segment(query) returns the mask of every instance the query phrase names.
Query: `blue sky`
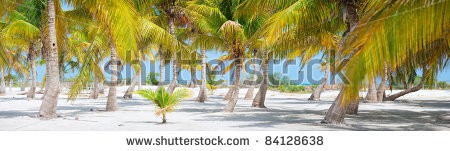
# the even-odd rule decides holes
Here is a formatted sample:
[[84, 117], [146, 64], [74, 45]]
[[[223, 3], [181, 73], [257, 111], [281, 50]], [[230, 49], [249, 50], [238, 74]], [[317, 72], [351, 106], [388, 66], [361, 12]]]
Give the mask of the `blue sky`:
[[[311, 71], [312, 79], [316, 80], [320, 80], [323, 75], [323, 74], [320, 70], [318, 65], [312, 66], [312, 70], [308, 70], [305, 68], [301, 70], [300, 69], [299, 64], [299, 60], [297, 59], [295, 65], [289, 65], [287, 69], [287, 73], [283, 74], [284, 75], [288, 76], [292, 80], [297, 79], [299, 75], [299, 71], [303, 71], [303, 75], [307, 75], [309, 71], [310, 73]], [[450, 84], [450, 67], [448, 67], [441, 71], [438, 75], [438, 80], [441, 81], [445, 81]], [[209, 61], [217, 58], [223, 55], [224, 54], [213, 50], [211, 50], [207, 52], [207, 60]], [[38, 81], [41, 81], [45, 73], [45, 66], [39, 66], [37, 67], [38, 75]], [[274, 73], [279, 72], [279, 73], [283, 72], [283, 67], [282, 63], [285, 61], [281, 61], [281, 64], [274, 65], [273, 67], [273, 71]], [[190, 78], [190, 74], [188, 71], [184, 70], [181, 73], [181, 77], [186, 80]], [[73, 77], [77, 75], [76, 71], [71, 73], [66, 73], [65, 77]], [[150, 65], [149, 61], [144, 61], [146, 67], [147, 67], [146, 71], [150, 71]], [[222, 76], [218, 76], [218, 78], [224, 79], [226, 80], [230, 79], [228, 74]], [[65, 10], [69, 10], [72, 8], [71, 7], [63, 3], [63, 9]], [[155, 67], [156, 67], [156, 71], [159, 72], [159, 62], [156, 62]], [[306, 82], [307, 81], [306, 80], [302, 80], [304, 81], [302, 84], [310, 84], [310, 82]], [[320, 59], [321, 55], [317, 55], [319, 56], [315, 56], [315, 59]], [[199, 80], [200, 74], [201, 73], [197, 73], [197, 77]], [[127, 75], [125, 74], [127, 73], [123, 72], [123, 76]], [[106, 77], [109, 78], [108, 74]], [[125, 68], [124, 71], [126, 70]]]

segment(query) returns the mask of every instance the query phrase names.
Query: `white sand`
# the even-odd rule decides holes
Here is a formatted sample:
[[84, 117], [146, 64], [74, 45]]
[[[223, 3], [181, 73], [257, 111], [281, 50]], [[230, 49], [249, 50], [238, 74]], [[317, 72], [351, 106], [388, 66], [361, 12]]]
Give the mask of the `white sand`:
[[[234, 113], [225, 113], [221, 111], [227, 102], [221, 100], [228, 89], [218, 89], [213, 96], [209, 96], [209, 101], [202, 104], [194, 101], [198, 89], [193, 89], [195, 96], [185, 101], [178, 106], [175, 112], [168, 114], [168, 124], [160, 124], [161, 119], [154, 115], [155, 108], [147, 101], [136, 95], [130, 100], [119, 99], [119, 111], [113, 112], [98, 111], [103, 110], [106, 104], [105, 95], [97, 100], [87, 99], [87, 93], [83, 94], [76, 102], [68, 103], [66, 95], [61, 95], [58, 106], [58, 113], [61, 117], [56, 119], [44, 121], [36, 118], [41, 102], [40, 100], [27, 101], [25, 95], [16, 95], [20, 89], [14, 89], [5, 96], [0, 96], [0, 130], [125, 130], [151, 130], [155, 131], [166, 130], [198, 130], [202, 131], [221, 130], [450, 130], [450, 90], [424, 90], [405, 96], [395, 102], [374, 104], [361, 103], [358, 116], [346, 116], [346, 125], [334, 126], [320, 124], [327, 110], [339, 91], [325, 91], [322, 95], [323, 101], [317, 102], [308, 101], [309, 94], [285, 94], [277, 92], [269, 91], [266, 102], [267, 109], [259, 109], [251, 108], [251, 101], [240, 99]], [[122, 96], [127, 87], [119, 87], [118, 92], [118, 97]], [[240, 96], [244, 96], [247, 90], [242, 88]], [[42, 94], [36, 97], [41, 98]]]

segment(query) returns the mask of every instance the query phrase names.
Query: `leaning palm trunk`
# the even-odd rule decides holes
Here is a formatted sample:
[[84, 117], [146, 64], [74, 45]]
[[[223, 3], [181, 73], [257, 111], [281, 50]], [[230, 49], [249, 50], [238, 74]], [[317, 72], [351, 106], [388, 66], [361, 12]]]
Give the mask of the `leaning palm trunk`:
[[[347, 111], [347, 106], [349, 105], [344, 103], [345, 101], [343, 98], [343, 94], [347, 86], [343, 86], [340, 93], [338, 97], [329, 109], [322, 123], [331, 124], [339, 124], [343, 123], [345, 115]], [[357, 13], [357, 7], [356, 0], [345, 0], [344, 4], [346, 8], [344, 13], [347, 15], [345, 15], [347, 22], [347, 29], [344, 33], [343, 36], [343, 40], [342, 38], [341, 43], [345, 42], [346, 39], [348, 39], [350, 34], [357, 25], [359, 21], [359, 19]], [[350, 109], [350, 112], [357, 112], [357, 109], [359, 104], [359, 100], [350, 101], [353, 102], [352, 109]], [[339, 48], [342, 49], [344, 48]]]
[[330, 53], [328, 53], [328, 58], [326, 59], [329, 59], [326, 63], [326, 67], [325, 74], [320, 84], [314, 91], [311, 95], [309, 99], [307, 100], [313, 100], [315, 101], [320, 100], [321, 93], [323, 92], [324, 88], [327, 83], [329, 75], [330, 67], [331, 69], [330, 61]]
[[358, 99], [353, 99], [355, 100], [351, 100], [347, 108], [346, 113], [346, 114], [353, 115], [357, 115], [358, 113], [359, 106], [360, 100]]
[[387, 79], [388, 75], [387, 77], [387, 71], [388, 71], [386, 63], [385, 64], [384, 74], [383, 74], [381, 82], [378, 88], [377, 89], [377, 102], [381, 102], [385, 100], [386, 97], [385, 92]]
[[[178, 84], [178, 73], [177, 64], [177, 52], [174, 50], [173, 50], [171, 58], [171, 63], [173, 72], [172, 75], [172, 80], [170, 84], [167, 89], [167, 90], [171, 95], [177, 86]], [[172, 17], [168, 19], [168, 23], [169, 29], [170, 34], [175, 38], [176, 38], [175, 33], [174, 17], [173, 19]], [[174, 8], [171, 8], [170, 11], [172, 13], [174, 12]]]
[[239, 93], [240, 77], [241, 65], [240, 58], [237, 58], [236, 63], [235, 80], [235, 84], [233, 88], [233, 92], [232, 97], [227, 104], [224, 110], [226, 112], [233, 112], [235, 108], [236, 104], [238, 100]]
[[139, 76], [138, 72], [133, 78], [133, 79], [130, 85], [125, 93], [123, 97], [125, 99], [130, 99], [132, 98], [132, 94], [137, 83], [138, 83]]
[[263, 74], [263, 79], [259, 89], [252, 103], [252, 107], [262, 108], [266, 108], [265, 104], [265, 100], [268, 87], [269, 80], [268, 71], [269, 62], [268, 55], [268, 50], [266, 49], [263, 54], [263, 57], [264, 61], [262, 62], [262, 66], [261, 66]]
[[39, 116], [46, 119], [51, 118], [55, 118], [56, 116], [57, 103], [58, 99], [60, 82], [59, 76], [58, 59], [58, 51], [56, 34], [55, 13], [55, 9], [54, 0], [48, 0], [47, 3], [48, 10], [49, 40], [50, 44], [50, 48], [46, 54], [46, 69], [47, 71], [45, 89], [45, 95], [40, 108]]
[[419, 84], [415, 86], [409, 88], [405, 90], [395, 94], [389, 96], [385, 98], [385, 101], [394, 101], [400, 97], [401, 97], [407, 94], [419, 91], [421, 89], [424, 87], [424, 84], [426, 80], [425, 75], [426, 75], [428, 71], [427, 67], [423, 67], [423, 75], [424, 75], [421, 80]]
[[226, 101], [230, 101], [232, 99], [234, 92], [235, 86], [234, 85], [230, 87], [230, 88], [224, 97], [225, 102]]
[[94, 79], [94, 83], [93, 88], [90, 94], [89, 98], [92, 99], [98, 99], [99, 91], [99, 84], [98, 80], [99, 82], [98, 78], [95, 77]]
[[[206, 51], [205, 49], [201, 49], [201, 67], [202, 65], [201, 74], [201, 84], [199, 93], [198, 97], [198, 101], [201, 102], [205, 102], [207, 99], [207, 91], [206, 74]], [[212, 79], [210, 80], [215, 80], [213, 79]]]
[[325, 118], [321, 121], [321, 123], [326, 124], [342, 124], [344, 121], [344, 119], [347, 108], [348, 105], [346, 105], [344, 100], [343, 99], [343, 95], [345, 88], [346, 87], [343, 87], [338, 96], [331, 106], [327, 113], [326, 114]]
[[326, 71], [324, 76], [321, 82], [311, 95], [308, 100], [311, 100], [316, 101], [320, 100], [321, 93], [322, 93], [327, 82], [328, 76], [328, 71]]
[[424, 83], [421, 82], [421, 83], [415, 86], [400, 92], [389, 96], [385, 98], [387, 99], [384, 100], [389, 101], [394, 101], [400, 97], [401, 97], [407, 94], [411, 93], [416, 92], [423, 88], [424, 84]]
[[235, 71], [232, 70], [231, 75], [230, 73], [231, 81], [230, 79], [231, 83], [230, 81], [230, 87], [228, 91], [225, 95], [224, 97], [224, 101], [231, 101], [234, 94], [235, 89], [235, 85], [232, 85], [231, 84], [233, 84], [233, 82], [235, 82], [233, 78], [234, 78], [236, 77], [231, 77], [236, 74]]
[[34, 49], [32, 44], [31, 43], [29, 50], [29, 61], [31, 65], [31, 86], [28, 92], [27, 97], [29, 99], [33, 99], [35, 98], [36, 84], [36, 80], [37, 74], [36, 69], [35, 58], [35, 54], [33, 49]]
[[111, 79], [110, 83], [108, 96], [106, 108], [106, 111], [115, 111], [118, 109], [117, 105], [116, 90], [117, 92], [116, 87], [118, 84], [118, 66], [117, 51], [114, 45], [111, 42], [111, 56], [110, 60], [111, 62], [110, 66], [111, 72]]
[[[253, 79], [251, 81], [250, 88], [248, 89], [246, 94], [245, 97], [246, 100], [250, 100], [253, 99], [254, 88], [255, 88], [257, 78], [256, 71], [256, 65], [255, 63], [252, 65], [254, 70], [253, 77]], [[256, 53], [254, 53], [255, 57], [254, 60], [256, 60]]]
[[244, 99], [249, 100], [253, 99], [253, 94], [255, 86], [252, 84], [248, 89]]
[[366, 101], [370, 103], [376, 103], [378, 101], [377, 96], [377, 91], [375, 78], [371, 78], [373, 79], [369, 82], [369, 86], [367, 94], [365, 98]]
[[0, 66], [0, 95], [2, 95], [6, 93], [6, 87], [5, 83], [4, 72], [2, 68]]

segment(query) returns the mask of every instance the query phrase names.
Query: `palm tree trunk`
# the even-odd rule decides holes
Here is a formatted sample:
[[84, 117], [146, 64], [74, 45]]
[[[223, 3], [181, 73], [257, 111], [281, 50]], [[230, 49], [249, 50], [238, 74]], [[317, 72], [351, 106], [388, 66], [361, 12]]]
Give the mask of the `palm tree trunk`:
[[268, 50], [266, 49], [263, 54], [263, 58], [264, 60], [261, 67], [263, 72], [263, 79], [259, 89], [252, 103], [252, 107], [262, 108], [266, 108], [265, 104], [265, 100], [268, 87], [269, 80], [268, 71], [269, 61], [268, 54]]
[[33, 99], [35, 98], [36, 84], [36, 80], [37, 74], [36, 70], [35, 55], [33, 46], [31, 43], [29, 50], [29, 61], [31, 64], [31, 80], [32, 78], [31, 86], [28, 92], [27, 97], [29, 99]]
[[[168, 88], [167, 89], [168, 93], [172, 94], [176, 87], [177, 87], [178, 83], [178, 79], [177, 58], [177, 54], [176, 50], [174, 50], [172, 51], [171, 62], [173, 72], [172, 75], [172, 80]], [[175, 33], [174, 17], [173, 19], [171, 16], [168, 20], [169, 31], [171, 35], [175, 38], [176, 38]], [[175, 8], [171, 7], [170, 10], [171, 13], [173, 13]]]
[[255, 86], [252, 84], [248, 89], [247, 91], [244, 99], [249, 100], [253, 99], [253, 95], [255, 94], [253, 94]]
[[233, 88], [233, 94], [232, 98], [227, 104], [224, 110], [226, 112], [233, 112], [235, 108], [236, 104], [238, 100], [239, 93], [240, 77], [241, 65], [240, 58], [237, 58], [236, 63], [235, 80], [235, 84]]
[[[346, 114], [348, 105], [345, 102], [343, 94], [346, 88], [346, 86], [345, 86], [341, 88], [341, 92], [340, 93], [334, 102], [329, 109], [322, 123], [329, 124], [339, 124], [343, 123], [345, 115]], [[347, 22], [347, 30], [344, 32], [342, 41], [340, 42], [345, 42], [345, 40], [349, 37], [349, 33], [353, 31], [354, 27], [356, 27], [359, 21], [357, 10], [358, 5], [356, 1], [357, 0], [345, 0], [344, 4], [346, 8], [344, 13], [347, 15], [345, 15]], [[359, 100], [355, 101], [352, 101], [353, 103], [351, 111], [357, 111], [357, 108], [359, 104]]]
[[23, 78], [22, 84], [20, 90], [21, 91], [25, 91], [25, 90], [28, 85], [29, 78], [28, 75], [25, 75], [24, 80]]
[[116, 88], [118, 84], [118, 66], [117, 51], [115, 47], [112, 43], [110, 44], [111, 54], [110, 58], [111, 62], [110, 66], [111, 72], [111, 79], [109, 89], [108, 99], [107, 100], [106, 111], [115, 111], [118, 109], [117, 104], [117, 99], [116, 95], [117, 91]]
[[253, 98], [252, 107], [261, 108], [266, 108], [265, 104], [265, 100], [268, 87], [268, 84], [263, 82], [260, 86], [259, 90], [256, 95], [254, 99]]
[[139, 75], [137, 72], [135, 76], [134, 76], [132, 81], [130, 85], [125, 93], [123, 97], [125, 99], [131, 99], [132, 97], [132, 92], [133, 92], [135, 87], [139, 80], [138, 81]]
[[[205, 49], [201, 49], [201, 67], [202, 65], [201, 74], [201, 84], [199, 93], [198, 97], [198, 101], [201, 102], [205, 102], [207, 99], [207, 90], [206, 73], [206, 51]], [[213, 80], [215, 79], [210, 79]]]
[[60, 82], [59, 76], [58, 59], [58, 51], [56, 33], [55, 13], [55, 9], [54, 0], [47, 0], [48, 14], [49, 36], [50, 48], [47, 53], [46, 60], [46, 70], [47, 70], [45, 90], [46, 92], [40, 108], [40, 114], [39, 112], [40, 117], [48, 119], [49, 118], [56, 118], [56, 111], [58, 99]]
[[234, 91], [235, 86], [233, 85], [232, 87], [231, 85], [228, 91], [224, 97], [225, 102], [226, 101], [230, 101], [232, 99]]
[[[97, 76], [98, 83], [98, 90], [99, 88], [98, 93], [100, 94], [104, 94], [105, 93], [104, 80], [102, 80], [98, 79], [98, 78]], [[105, 73], [103, 65], [101, 68], [100, 66], [101, 72], [101, 74], [104, 74]]]
[[387, 77], [388, 68], [387, 70], [387, 65], [385, 62], [385, 67], [383, 77], [382, 75], [382, 80], [378, 88], [377, 89], [377, 102], [381, 102], [385, 100], [386, 97], [385, 92], [387, 79], [388, 75]]
[[376, 103], [378, 99], [377, 98], [377, 91], [375, 78], [371, 78], [373, 79], [369, 82], [369, 86], [367, 94], [365, 98], [366, 101], [370, 103]]
[[0, 67], [0, 95], [4, 95], [6, 92], [6, 88], [4, 74], [3, 68]]
[[254, 56], [253, 60], [254, 58], [253, 69], [254, 69], [253, 78], [251, 82], [250, 88], [248, 89], [246, 94], [245, 97], [246, 100], [252, 100], [253, 98], [254, 89], [255, 87], [257, 78], [258, 78], [256, 74], [256, 63], [255, 65], [256, 59], [256, 52], [258, 51], [254, 51], [253, 54]]
[[[45, 90], [46, 76], [43, 76], [42, 81], [40, 87], [39, 93], [42, 94], [43, 94], [42, 99], [45, 97], [46, 90]], [[47, 71], [46, 74], [48, 74]]]
[[162, 121], [163, 125], [165, 123], [167, 123], [166, 114], [164, 113], [162, 113], [163, 119], [162, 117]]
[[101, 81], [101, 83], [100, 81], [98, 85], [99, 87], [99, 94], [104, 94], [104, 88], [105, 90], [103, 83], [103, 81]]
[[190, 72], [191, 78], [189, 86], [191, 88], [195, 88], [197, 84], [196, 73], [196, 69], [193, 67], [191, 67]]
[[387, 97], [386, 97], [385, 101], [394, 101], [400, 97], [410, 93], [416, 92], [423, 88], [423, 85], [425, 84], [421, 83], [413, 87], [407, 89], [398, 93], [391, 95]]
[[331, 106], [326, 114], [325, 118], [321, 121], [321, 123], [326, 124], [342, 124], [344, 121], [344, 119], [348, 105], [345, 104], [343, 99], [343, 95], [345, 88], [342, 88], [342, 89], [336, 99]]
[[159, 82], [158, 87], [160, 87], [164, 85], [165, 79], [165, 60], [162, 48], [162, 44], [161, 46], [160, 44], [158, 52], [159, 56], [160, 66], [159, 71], [160, 69], [159, 75], [160, 73], [159, 78]]
[[423, 70], [423, 75], [419, 84], [415, 86], [409, 88], [405, 90], [395, 94], [391, 95], [387, 97], [386, 97], [385, 101], [394, 101], [400, 97], [401, 97], [407, 94], [419, 91], [421, 89], [424, 87], [424, 84], [426, 80], [425, 75], [427, 74], [428, 70], [426, 66], [424, 66], [422, 70]]
[[346, 113], [346, 114], [353, 115], [357, 115], [358, 113], [359, 106], [360, 100], [358, 99], [354, 99], [356, 100], [351, 100], [347, 108]]
[[136, 74], [138, 74], [137, 81], [138, 86], [138, 90], [141, 90], [142, 88], [142, 69], [140, 69], [138, 73]]
[[168, 87], [167, 89], [168, 93], [172, 94], [175, 89], [176, 88], [178, 84], [178, 79], [177, 81], [178, 76], [177, 71], [177, 62], [175, 52], [172, 53], [174, 53], [171, 58], [171, 62], [170, 60], [172, 67], [172, 78], [171, 82]]
[[93, 99], [98, 99], [99, 91], [99, 81], [97, 77], [94, 78], [94, 83], [93, 88], [90, 94], [90, 97], [88, 98]]
[[[64, 91], [65, 87], [64, 82], [64, 71], [63, 73], [64, 69], [63, 71], [64, 67], [64, 62], [63, 57], [64, 59], [64, 53], [61, 53], [61, 56], [58, 55], [59, 59], [58, 68], [59, 68], [59, 72], [60, 86], [60, 91]], [[61, 49], [60, 51], [62, 51]]]
[[314, 91], [311, 95], [309, 99], [307, 100], [312, 100], [316, 101], [320, 100], [321, 93], [323, 92], [324, 88], [327, 83], [331, 66], [330, 64], [331, 54], [332, 53], [328, 52], [327, 57], [326, 67], [325, 74], [320, 84]]
[[[10, 78], [9, 81], [9, 91], [12, 92], [13, 82], [14, 82], [12, 78]], [[11, 75], [10, 72], [9, 75]], [[11, 71], [10, 69], [9, 71]]]

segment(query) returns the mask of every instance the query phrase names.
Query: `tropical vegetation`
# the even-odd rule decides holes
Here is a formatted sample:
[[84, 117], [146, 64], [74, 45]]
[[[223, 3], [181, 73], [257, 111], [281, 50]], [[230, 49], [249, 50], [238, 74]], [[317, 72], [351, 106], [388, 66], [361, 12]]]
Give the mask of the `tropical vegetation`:
[[[25, 84], [31, 81], [27, 97], [31, 100], [35, 99], [38, 74], [45, 75], [42, 81], [43, 95], [39, 115], [43, 120], [57, 117], [57, 105], [59, 96], [64, 90], [69, 89], [69, 101], [75, 101], [91, 82], [93, 87], [89, 97], [96, 100], [103, 91], [104, 85], [108, 88], [105, 110], [113, 112], [119, 109], [117, 101], [117, 87], [120, 83], [121, 70], [129, 65], [134, 75], [123, 98], [131, 98], [135, 87], [139, 87], [137, 93], [154, 102], [158, 108], [157, 114], [163, 115], [163, 124], [167, 112], [173, 111], [175, 105], [189, 95], [186, 89], [178, 89], [180, 70], [188, 70], [191, 76], [190, 84], [192, 88], [199, 85], [198, 102], [208, 102], [208, 90], [213, 92], [219, 85], [208, 72], [214, 68], [207, 64], [207, 51], [216, 51], [226, 54], [218, 60], [229, 62], [222, 73], [229, 73], [233, 79], [224, 100], [228, 101], [223, 112], [233, 112], [239, 99], [240, 89], [243, 85], [240, 77], [248, 72], [244, 64], [248, 60], [262, 60], [251, 68], [262, 73], [260, 76], [252, 75], [251, 79], [256, 77], [261, 82], [251, 83], [245, 99], [253, 99], [252, 107], [265, 108], [265, 99], [269, 85], [283, 85], [283, 92], [305, 91], [306, 87], [292, 85], [282, 76], [270, 74], [268, 65], [275, 59], [300, 60], [302, 67], [316, 56], [322, 55], [321, 69], [325, 74], [309, 99], [320, 100], [320, 95], [337, 75], [343, 76], [339, 94], [321, 122], [327, 124], [342, 124], [346, 114], [357, 114], [360, 101], [379, 103], [386, 101], [393, 101], [407, 94], [418, 91], [427, 86], [448, 87], [447, 83], [438, 82], [436, 76], [446, 67], [450, 54], [450, 1], [446, 0], [89, 0], [0, 0], [0, 95], [5, 93], [6, 81], [11, 81], [14, 73]], [[156, 58], [160, 62], [159, 73], [145, 73], [143, 61], [154, 62]], [[77, 75], [70, 87], [65, 86], [65, 73], [77, 71]], [[142, 83], [151, 83], [159, 86], [156, 92], [142, 89]], [[387, 96], [385, 91], [396, 87], [404, 90]], [[45, 73], [38, 73], [37, 68], [40, 62], [45, 63]], [[359, 91], [368, 87], [367, 95], [361, 100]], [[170, 64], [171, 72], [165, 73], [165, 64]], [[253, 89], [259, 85], [258, 92], [253, 97]], [[63, 10], [63, 4], [70, 6], [71, 10]], [[281, 83], [270, 83], [276, 78], [280, 79]], [[197, 79], [198, 69], [202, 75]], [[168, 83], [167, 90], [162, 89]]]
[[190, 97], [190, 90], [184, 88], [178, 89], [177, 89], [171, 94], [167, 92], [164, 88], [161, 87], [155, 91], [149, 90], [141, 90], [134, 92], [149, 100], [154, 104], [157, 109], [155, 113], [158, 116], [162, 116], [162, 123], [166, 123], [167, 122], [167, 118], [166, 117], [167, 113], [172, 112], [174, 111], [176, 106], [182, 101], [187, 98]]

